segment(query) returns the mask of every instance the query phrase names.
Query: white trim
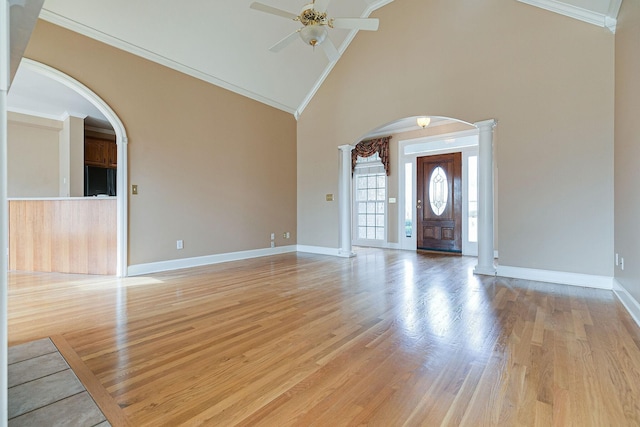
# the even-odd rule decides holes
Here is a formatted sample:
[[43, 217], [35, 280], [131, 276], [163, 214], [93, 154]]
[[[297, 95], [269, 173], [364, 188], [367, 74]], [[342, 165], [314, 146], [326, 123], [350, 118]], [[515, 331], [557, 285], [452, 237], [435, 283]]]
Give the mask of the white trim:
[[613, 280], [613, 290], [615, 294], [637, 324], [640, 327], [640, 302], [634, 299], [633, 297], [623, 286], [615, 277]]
[[609, 10], [606, 18], [605, 19], [605, 25], [611, 32], [615, 34], [617, 25], [617, 19], [621, 6], [622, 0], [610, 0]]
[[297, 245], [297, 252], [314, 254], [341, 257], [340, 250], [337, 248], [332, 248], [315, 246], [301, 245]]
[[[8, 92], [11, 82], [10, 74], [11, 56], [10, 18], [10, 1], [2, 2], [2, 6], [0, 9], [0, 91], [4, 92]], [[5, 112], [2, 113], [6, 115], [6, 101], [5, 104]], [[1, 391], [0, 394], [4, 394]]]
[[130, 265], [128, 269], [128, 276], [136, 276], [160, 272], [210, 265], [233, 261], [243, 260], [286, 253], [296, 252], [296, 245], [291, 245], [272, 248], [268, 248], [226, 253], [204, 256], [163, 261], [142, 264]]
[[275, 108], [293, 114], [297, 113], [294, 109], [269, 98], [260, 95], [223, 80], [157, 54], [141, 47], [134, 45], [90, 27], [81, 24], [43, 8], [40, 14], [40, 18], [109, 45], [133, 54], [199, 79], [223, 88]]
[[120, 277], [126, 277], [127, 273], [128, 247], [128, 163], [127, 148], [128, 140], [123, 123], [109, 105], [90, 89], [78, 81], [56, 69], [49, 66], [27, 58], [23, 58], [20, 66], [47, 77], [73, 90], [82, 96], [95, 106], [111, 124], [116, 134], [117, 154], [117, 238], [117, 263], [116, 274]]
[[[413, 145], [413, 144], [434, 142], [443, 140], [460, 138], [474, 136], [478, 136], [480, 131], [476, 128], [477, 129], [472, 129], [441, 134], [400, 140], [398, 144], [400, 149], [401, 143], [403, 148], [408, 145]], [[443, 151], [441, 150], [430, 150], [423, 153], [431, 153], [431, 151]], [[421, 153], [413, 153], [408, 156], [411, 156], [417, 154], [423, 154]], [[404, 152], [398, 154], [400, 155], [404, 155]], [[456, 123], [461, 121], [455, 120]], [[461, 122], [467, 124], [469, 123], [463, 122]], [[470, 126], [474, 126], [472, 123]], [[478, 144], [472, 145], [477, 146]], [[458, 151], [462, 151], [457, 149], [456, 149]]]
[[[64, 121], [59, 118], [47, 117], [43, 115], [31, 115], [27, 113], [19, 112], [7, 108], [7, 121], [26, 127], [30, 127], [60, 132], [64, 129]], [[31, 119], [31, 120], [19, 116], [29, 116], [38, 120]]]
[[[413, 125], [400, 128], [384, 129], [394, 122], [392, 122], [384, 126], [383, 125], [381, 130], [375, 130], [371, 133], [367, 134], [361, 138], [363, 140], [391, 134], [397, 134], [412, 131], [422, 130], [415, 122]], [[447, 118], [443, 120], [432, 121], [429, 125], [429, 129], [438, 128], [436, 127], [448, 125], [455, 123], [459, 123], [459, 121]], [[441, 117], [435, 116], [429, 116], [433, 119], [441, 119]], [[415, 120], [416, 119], [423, 116], [415, 116]]]
[[[68, 116], [67, 113], [61, 115], [50, 114], [46, 113], [38, 112], [28, 109], [19, 108], [11, 107], [7, 107], [8, 112], [26, 115], [37, 117], [45, 119], [53, 120], [62, 122], [66, 119], [65, 114]], [[79, 118], [83, 119], [87, 116]]]
[[500, 277], [504, 277], [529, 280], [552, 283], [592, 288], [609, 290], [613, 290], [613, 278], [609, 276], [590, 275], [586, 274], [534, 269], [501, 265], [497, 266], [496, 275]]
[[[615, 32], [615, 24], [616, 18], [610, 16], [558, 1], [554, 0], [518, 0], [519, 2], [544, 9], [553, 12], [599, 26], [609, 28], [613, 27], [612, 32]], [[615, 10], [615, 4], [609, 11], [609, 13]], [[617, 12], [615, 16], [617, 17]]]
[[[470, 154], [479, 156], [479, 128], [467, 130], [400, 140], [398, 144], [398, 205], [397, 209], [398, 221], [398, 248], [406, 250], [416, 250], [417, 243], [415, 230], [410, 239], [405, 236], [404, 211], [406, 202], [405, 195], [405, 164], [412, 163], [412, 176], [413, 194], [416, 189], [416, 170], [418, 157], [454, 153], [462, 153], [462, 197], [463, 209], [462, 236], [462, 255], [469, 256], [477, 256], [477, 250], [469, 251], [469, 245], [464, 243], [468, 238], [468, 231], [467, 218], [464, 214], [467, 210], [468, 199], [467, 184], [467, 169], [464, 157]], [[451, 139], [467, 138], [476, 136], [476, 143], [469, 145], [452, 146], [447, 148], [435, 148], [413, 153], [405, 154], [406, 147], [413, 145], [434, 143]], [[412, 199], [414, 223], [418, 213], [415, 208], [416, 202]], [[459, 122], [457, 119], [450, 122]], [[477, 247], [477, 243], [472, 244]]]
[[608, 17], [613, 19], [617, 19], [621, 6], [622, 0], [610, 0], [609, 9], [607, 15]]
[[354, 246], [361, 247], [365, 247], [385, 249], [401, 249], [399, 243], [377, 241], [373, 240], [362, 240], [357, 243], [353, 243]]

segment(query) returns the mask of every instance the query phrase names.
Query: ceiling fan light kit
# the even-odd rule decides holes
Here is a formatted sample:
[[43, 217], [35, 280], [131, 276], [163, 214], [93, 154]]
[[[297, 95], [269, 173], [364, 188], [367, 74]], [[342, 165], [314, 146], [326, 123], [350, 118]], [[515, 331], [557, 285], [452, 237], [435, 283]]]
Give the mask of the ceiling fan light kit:
[[344, 18], [328, 19], [326, 9], [330, 0], [316, 0], [305, 5], [299, 15], [295, 14], [257, 2], [251, 3], [250, 8], [266, 13], [300, 22], [304, 26], [290, 34], [268, 49], [273, 52], [278, 52], [294, 41], [297, 33], [304, 42], [304, 43], [313, 47], [318, 46], [322, 46], [325, 53], [330, 61], [336, 61], [339, 57], [339, 53], [332, 41], [328, 37], [328, 28], [338, 28], [354, 30], [362, 30], [377, 31], [379, 23], [378, 19], [364, 18]]
[[305, 43], [315, 47], [317, 45], [321, 44], [326, 38], [328, 34], [326, 27], [319, 25], [310, 25], [306, 26], [300, 30], [300, 36]]

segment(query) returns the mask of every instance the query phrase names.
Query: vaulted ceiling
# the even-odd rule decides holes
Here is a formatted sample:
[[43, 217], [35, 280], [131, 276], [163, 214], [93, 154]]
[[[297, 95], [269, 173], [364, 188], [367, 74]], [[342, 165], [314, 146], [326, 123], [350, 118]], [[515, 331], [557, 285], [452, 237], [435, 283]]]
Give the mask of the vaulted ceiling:
[[[111, 0], [107, 1], [69, 0], [45, 0], [41, 18], [235, 92], [299, 116], [336, 63], [328, 60], [321, 49], [309, 47], [299, 39], [278, 53], [269, 52], [269, 47], [300, 27], [300, 23], [254, 10], [249, 7], [254, 0], [193, 0], [188, 2], [161, 0]], [[615, 31], [615, 23], [621, 0], [516, 0]], [[368, 17], [373, 11], [388, 4], [394, 0], [332, 0], [327, 9], [329, 17]], [[331, 29], [330, 38], [343, 54], [357, 31]], [[259, 0], [263, 3], [298, 14], [307, 0]]]

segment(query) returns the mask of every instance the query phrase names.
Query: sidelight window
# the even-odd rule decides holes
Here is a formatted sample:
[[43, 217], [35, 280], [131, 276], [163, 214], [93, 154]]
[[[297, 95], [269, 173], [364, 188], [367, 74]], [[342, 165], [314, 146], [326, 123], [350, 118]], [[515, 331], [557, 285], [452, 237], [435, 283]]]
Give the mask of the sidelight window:
[[468, 202], [468, 241], [473, 243], [477, 242], [478, 234], [478, 223], [477, 219], [478, 209], [478, 159], [477, 155], [468, 156], [468, 194], [467, 198]]

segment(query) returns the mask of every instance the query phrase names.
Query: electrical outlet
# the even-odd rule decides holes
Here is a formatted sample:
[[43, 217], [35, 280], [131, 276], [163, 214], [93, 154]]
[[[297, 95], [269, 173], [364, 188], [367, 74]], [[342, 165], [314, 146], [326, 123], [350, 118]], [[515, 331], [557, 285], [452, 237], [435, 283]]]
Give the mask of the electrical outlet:
[[270, 237], [272, 241], [275, 240], [275, 233], [271, 233]]
[[270, 246], [271, 248], [275, 248], [275, 242], [273, 241], [271, 241], [271, 245]]
[[183, 249], [184, 245], [183, 247], [183, 240], [177, 240], [176, 244], [176, 248], [179, 250]]
[[288, 239], [290, 238], [290, 232], [287, 232], [283, 233], [283, 238]]

